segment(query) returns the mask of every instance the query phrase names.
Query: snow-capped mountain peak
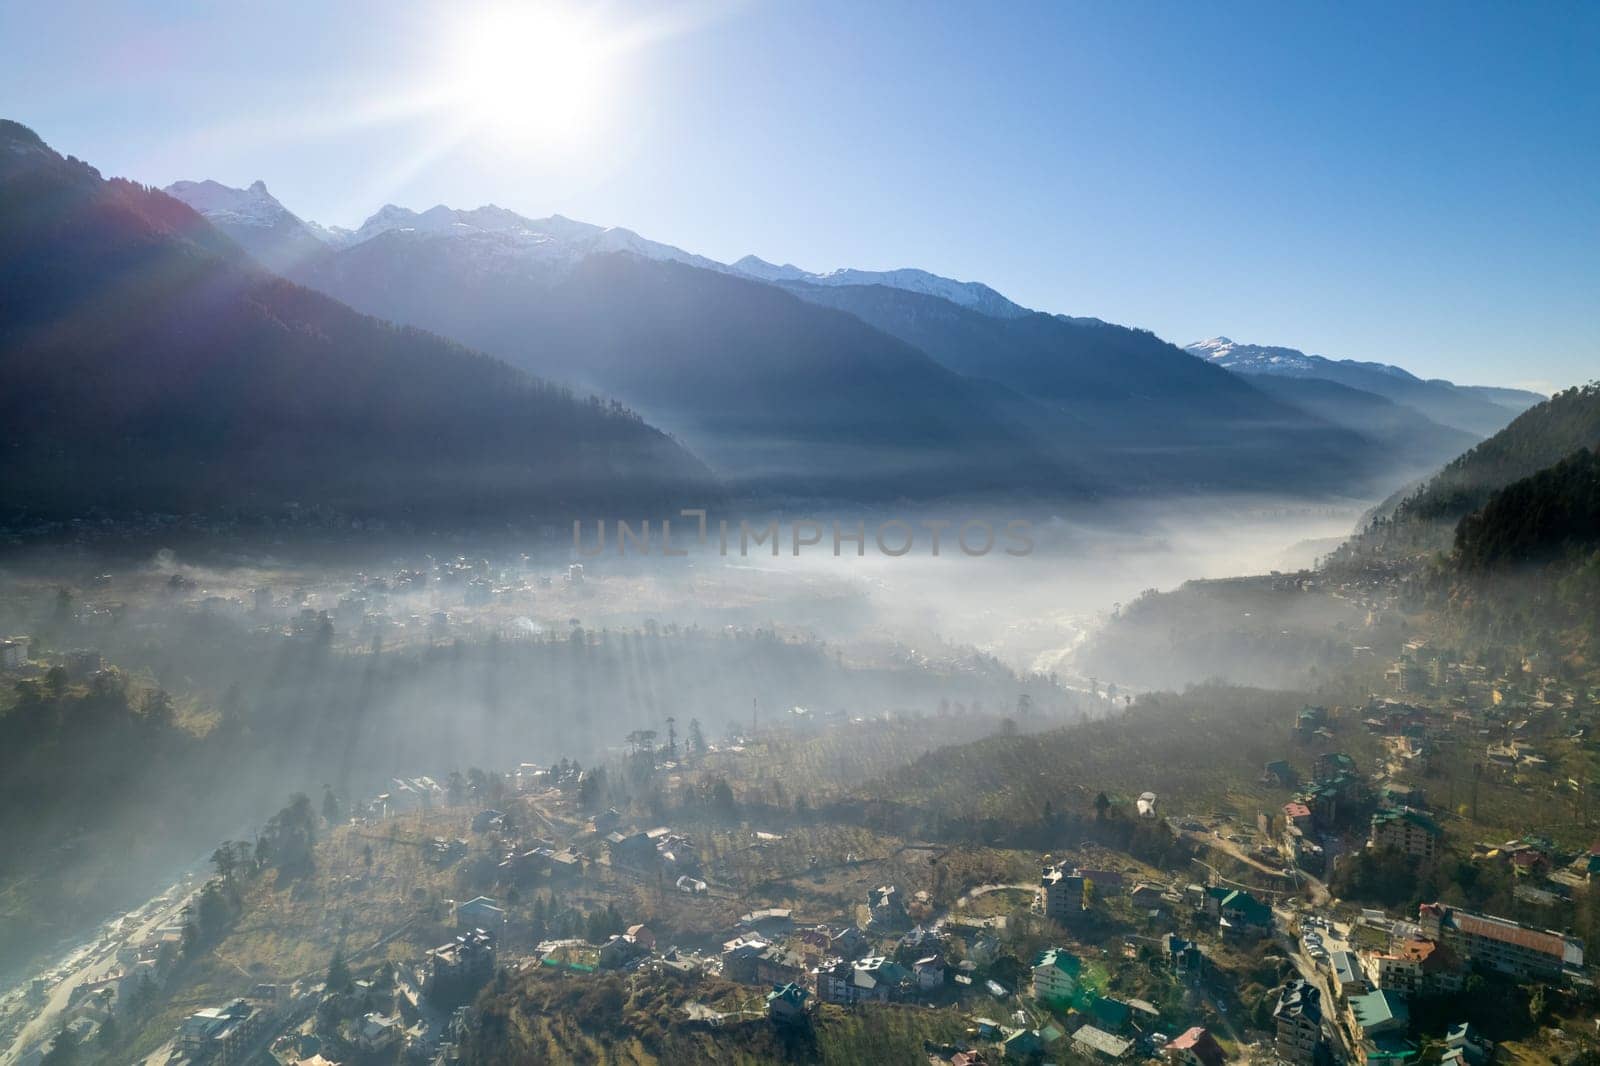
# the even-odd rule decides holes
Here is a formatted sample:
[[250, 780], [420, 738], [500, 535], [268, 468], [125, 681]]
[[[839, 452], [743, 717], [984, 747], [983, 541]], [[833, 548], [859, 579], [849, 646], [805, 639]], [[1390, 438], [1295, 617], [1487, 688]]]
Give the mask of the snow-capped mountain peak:
[[184, 202], [209, 219], [225, 219], [236, 224], [268, 226], [279, 224], [287, 218], [295, 217], [271, 195], [263, 181], [257, 180], [245, 189], [232, 188], [210, 180], [200, 182], [180, 181], [172, 184], [164, 190], [167, 194]]
[[1235, 343], [1232, 339], [1225, 336], [1218, 336], [1202, 341], [1196, 342], [1186, 346], [1186, 350], [1196, 354], [1200, 354], [1210, 358], [1222, 358], [1232, 351]]
[[814, 276], [789, 262], [778, 266], [753, 255], [747, 255], [730, 265], [729, 269], [733, 272], [768, 281], [790, 281], [807, 280]]
[[1337, 365], [1414, 381], [1419, 379], [1401, 367], [1386, 364], [1348, 360], [1336, 360], [1287, 347], [1239, 343], [1224, 335], [1186, 345], [1185, 350], [1196, 356], [1244, 373], [1263, 373], [1302, 377], [1328, 377], [1328, 368]]
[[493, 204], [459, 210], [440, 203], [421, 212], [387, 203], [352, 231], [304, 220], [288, 211], [259, 180], [242, 190], [210, 181], [178, 181], [164, 190], [221, 227], [266, 264], [278, 270], [289, 269], [324, 250], [354, 247], [393, 232], [414, 240], [464, 239], [472, 243], [468, 256], [481, 251], [486, 263], [522, 261], [547, 269], [571, 265], [592, 254], [627, 253], [651, 260], [677, 262], [770, 283], [795, 282], [827, 286], [880, 285], [936, 297], [987, 315], [1011, 319], [1031, 313], [982, 283], [959, 281], [914, 268], [878, 271], [843, 268], [817, 274], [788, 263], [775, 265], [750, 254], [729, 265], [644, 237], [631, 229], [595, 225], [556, 214], [534, 220]]
[[770, 282], [785, 281], [831, 286], [856, 285], [879, 285], [934, 296], [978, 312], [996, 317], [1019, 317], [1031, 313], [983, 283], [959, 281], [914, 268], [875, 271], [845, 268], [819, 273], [808, 272], [791, 264], [775, 265], [752, 255], [747, 255], [728, 268], [733, 272]]
[[369, 218], [351, 237], [348, 244], [359, 244], [391, 231], [401, 231], [429, 239], [466, 238], [495, 249], [496, 254], [508, 254], [545, 262], [575, 262], [590, 254], [625, 252], [649, 259], [681, 262], [709, 269], [725, 269], [719, 263], [666, 244], [648, 240], [631, 230], [619, 227], [603, 227], [556, 215], [533, 220], [492, 204], [473, 209], [453, 209], [440, 204], [420, 214], [389, 204]]
[[1223, 335], [1184, 346], [1185, 350], [1196, 356], [1238, 371], [1250, 373], [1268, 373], [1298, 376], [1312, 376], [1326, 360], [1291, 348], [1238, 343]]

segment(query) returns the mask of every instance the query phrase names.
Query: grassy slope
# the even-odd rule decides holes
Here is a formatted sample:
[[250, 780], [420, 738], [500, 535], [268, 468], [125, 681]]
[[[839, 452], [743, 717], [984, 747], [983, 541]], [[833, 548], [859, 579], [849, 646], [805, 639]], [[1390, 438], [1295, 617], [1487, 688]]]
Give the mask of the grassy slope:
[[[536, 971], [505, 980], [479, 1003], [483, 1012], [478, 1037], [466, 1060], [479, 1066], [550, 1063], [611, 1063], [641, 1066], [681, 1062], [743, 1064], [798, 1062], [869, 1066], [926, 1063], [922, 1042], [958, 1040], [966, 1027], [957, 1011], [888, 1006], [854, 1012], [823, 1006], [812, 1025], [785, 1031], [767, 1021], [761, 1012], [765, 990], [709, 979], [691, 984], [652, 975], [631, 980], [611, 975], [576, 979]], [[689, 1023], [682, 1009], [694, 1001], [721, 1012], [741, 1012], [717, 1030]]]

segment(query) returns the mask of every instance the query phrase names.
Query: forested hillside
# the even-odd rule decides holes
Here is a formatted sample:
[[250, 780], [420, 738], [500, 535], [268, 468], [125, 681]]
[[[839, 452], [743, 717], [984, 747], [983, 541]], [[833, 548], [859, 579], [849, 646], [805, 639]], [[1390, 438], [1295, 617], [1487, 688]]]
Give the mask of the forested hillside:
[[997, 383], [1048, 412], [1048, 419], [1034, 419], [1037, 433], [1064, 452], [1084, 457], [1112, 494], [1201, 489], [1303, 494], [1323, 492], [1374, 493], [1393, 483], [1394, 445], [1263, 393], [1243, 378], [1192, 357], [1152, 333], [1092, 319], [1033, 313], [1005, 319], [982, 314], [928, 295], [874, 285], [823, 286], [794, 281], [784, 286], [808, 301], [844, 310], [923, 351], [960, 374]]
[[1576, 452], [1555, 465], [1496, 491], [1482, 509], [1463, 518], [1456, 531], [1456, 559], [1461, 567], [1472, 571], [1550, 563], [1600, 546], [1600, 453], [1587, 449]]
[[102, 176], [86, 163], [61, 157], [24, 126], [4, 121], [0, 126], [0, 442], [8, 461], [0, 508], [36, 515], [280, 512], [293, 507], [420, 521], [496, 515], [571, 519], [575, 508], [609, 507], [709, 488], [708, 472], [672, 441], [618, 406], [581, 399], [501, 363], [419, 331], [393, 327], [264, 272], [189, 207], [155, 190]]
[[1387, 501], [1367, 528], [1336, 555], [1336, 562], [1356, 561], [1366, 556], [1445, 550], [1451, 545], [1457, 522], [1485, 505], [1496, 490], [1551, 466], [1579, 450], [1600, 447], [1600, 383], [1565, 390], [1518, 416], [1504, 429], [1451, 462], [1413, 493]]

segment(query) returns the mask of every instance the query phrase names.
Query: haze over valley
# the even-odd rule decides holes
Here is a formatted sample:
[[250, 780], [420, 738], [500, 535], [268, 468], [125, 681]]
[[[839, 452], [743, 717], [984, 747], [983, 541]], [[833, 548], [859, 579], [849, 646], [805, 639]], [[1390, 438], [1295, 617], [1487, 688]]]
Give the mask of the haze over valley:
[[589, 8], [540, 4], [214, 7], [25, 4], [0, 11], [0, 90], [0, 372], [0, 1066], [515, 1066], [562, 1064], [1480, 1066], [1600, 1062], [1600, 893], [1600, 396], [1594, 243], [1595, 18], [1574, 9], [1017, 8], [1003, 12], [719, 4]]

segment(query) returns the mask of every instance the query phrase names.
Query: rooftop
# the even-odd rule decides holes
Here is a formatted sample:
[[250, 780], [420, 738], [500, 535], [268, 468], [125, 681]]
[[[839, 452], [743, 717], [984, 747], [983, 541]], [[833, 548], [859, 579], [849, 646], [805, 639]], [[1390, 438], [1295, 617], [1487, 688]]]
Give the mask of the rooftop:
[[1409, 1010], [1404, 1000], [1392, 992], [1380, 990], [1369, 993], [1351, 996], [1348, 1001], [1352, 1016], [1357, 1026], [1364, 1031], [1405, 1025], [1409, 1019]]
[[1126, 1054], [1132, 1046], [1132, 1042], [1100, 1029], [1093, 1025], [1085, 1024], [1074, 1033], [1074, 1041], [1110, 1057], [1119, 1058]]

